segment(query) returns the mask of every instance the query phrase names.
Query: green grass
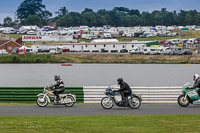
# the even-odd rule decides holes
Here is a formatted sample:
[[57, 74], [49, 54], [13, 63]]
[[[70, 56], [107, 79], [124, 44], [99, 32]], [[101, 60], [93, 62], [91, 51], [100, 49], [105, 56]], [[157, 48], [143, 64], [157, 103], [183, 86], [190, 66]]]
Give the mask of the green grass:
[[22, 36], [19, 34], [5, 34], [12, 37], [16, 39], [20, 38]]
[[0, 129], [1, 133], [20, 133], [24, 132], [31, 133], [47, 133], [52, 132], [61, 133], [133, 133], [131, 132], [140, 133], [189, 133], [187, 132], [194, 133], [199, 133], [200, 131], [199, 125], [200, 121], [200, 115], [153, 115], [149, 116], [26, 116], [22, 116], [8, 117], [0, 116]]
[[54, 58], [54, 56], [47, 54], [37, 54], [33, 55], [6, 55], [0, 56], [0, 63], [56, 63], [60, 62], [58, 60]]
[[80, 38], [78, 39], [77, 40], [78, 43], [83, 42], [91, 42], [91, 40], [89, 40]]
[[179, 37], [153, 37], [143, 38], [135, 37], [134, 40], [143, 41], [157, 41], [158, 39], [158, 41], [162, 40], [166, 40], [170, 39], [181, 38]]

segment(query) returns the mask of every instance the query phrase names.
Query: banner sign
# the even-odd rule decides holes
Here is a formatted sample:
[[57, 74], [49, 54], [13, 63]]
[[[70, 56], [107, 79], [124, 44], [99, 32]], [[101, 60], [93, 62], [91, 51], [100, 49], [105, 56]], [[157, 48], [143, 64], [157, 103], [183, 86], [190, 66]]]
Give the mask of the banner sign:
[[54, 36], [50, 35], [48, 36], [44, 36], [30, 35], [22, 35], [22, 41], [24, 42], [28, 41], [29, 42], [44, 41], [69, 41], [69, 42], [73, 41], [73, 36], [68, 36], [64, 35]]

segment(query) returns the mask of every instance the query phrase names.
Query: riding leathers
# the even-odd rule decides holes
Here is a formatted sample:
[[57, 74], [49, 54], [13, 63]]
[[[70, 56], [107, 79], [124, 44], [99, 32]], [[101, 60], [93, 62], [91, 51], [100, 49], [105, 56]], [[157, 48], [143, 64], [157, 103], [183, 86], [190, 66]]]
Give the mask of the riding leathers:
[[120, 89], [118, 90], [120, 93], [122, 97], [122, 101], [125, 101], [125, 96], [131, 94], [132, 92], [132, 91], [129, 85], [125, 82], [122, 82], [118, 85], [120, 85]]
[[197, 87], [199, 88], [197, 91], [197, 92], [200, 96], [200, 79], [196, 80], [192, 88], [191, 86], [190, 89], [193, 89]]
[[56, 100], [59, 101], [60, 100], [59, 93], [60, 95], [63, 91], [64, 93], [65, 88], [64, 87], [64, 83], [60, 78], [58, 81], [57, 79], [55, 86], [54, 84], [55, 89], [53, 93], [56, 95]]

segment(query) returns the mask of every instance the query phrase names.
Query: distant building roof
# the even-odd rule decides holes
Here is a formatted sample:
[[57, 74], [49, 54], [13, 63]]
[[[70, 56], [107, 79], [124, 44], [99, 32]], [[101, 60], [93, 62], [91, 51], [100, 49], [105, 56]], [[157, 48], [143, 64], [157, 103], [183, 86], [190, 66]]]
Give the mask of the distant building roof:
[[0, 46], [8, 42], [10, 40], [0, 40]]
[[13, 41], [7, 40], [0, 40], [0, 46], [1, 46], [9, 42], [12, 42], [20, 46], [22, 46], [18, 43]]

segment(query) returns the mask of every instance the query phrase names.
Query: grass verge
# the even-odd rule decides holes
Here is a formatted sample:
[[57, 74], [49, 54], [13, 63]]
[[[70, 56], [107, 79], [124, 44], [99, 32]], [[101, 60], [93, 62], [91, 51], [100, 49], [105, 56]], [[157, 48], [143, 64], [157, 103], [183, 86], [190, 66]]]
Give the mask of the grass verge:
[[0, 63], [58, 63], [59, 61], [52, 56], [53, 55], [45, 54], [36, 54], [34, 55], [6, 55], [0, 56]]
[[190, 64], [199, 64], [200, 62], [200, 55], [196, 55], [188, 56], [190, 55], [180, 56], [158, 55], [140, 55], [120, 54], [111, 54], [93, 53], [89, 54], [81, 53], [69, 53], [67, 54], [58, 54], [54, 55], [46, 54], [24, 55], [6, 55], [0, 56], [0, 63], [120, 63], [139, 64], [185, 64], [189, 63]]
[[181, 132], [188, 133], [186, 132], [199, 133], [200, 131], [199, 125], [200, 121], [200, 115], [153, 115], [149, 116], [34, 116], [28, 117], [24, 116], [8, 117], [1, 116], [0, 127], [1, 133], [9, 133], [13, 132], [18, 133], [24, 132], [33, 133], [41, 132], [46, 133], [50, 132], [63, 133], [102, 133], [125, 133], [125, 132], [129, 133], [133, 132], [140, 133], [177, 133]]

